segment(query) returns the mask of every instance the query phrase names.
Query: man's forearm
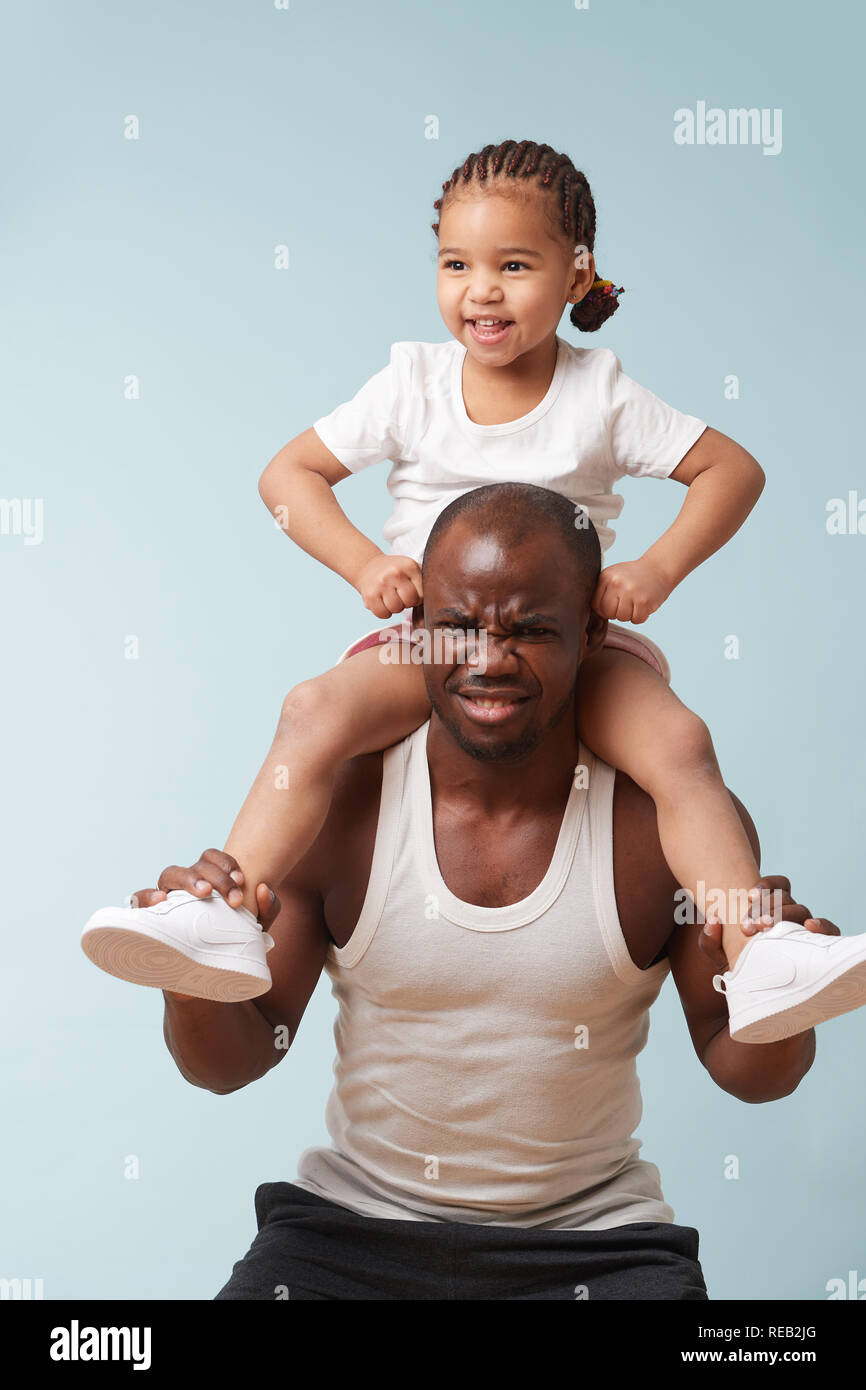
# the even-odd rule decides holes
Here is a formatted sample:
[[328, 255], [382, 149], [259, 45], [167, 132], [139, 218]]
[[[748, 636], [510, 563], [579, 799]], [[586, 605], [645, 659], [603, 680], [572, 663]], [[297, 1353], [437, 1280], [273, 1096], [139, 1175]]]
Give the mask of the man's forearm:
[[192, 1084], [219, 1094], [237, 1090], [264, 1075], [285, 1053], [276, 1047], [274, 1030], [251, 1000], [230, 1004], [197, 999], [181, 999], [165, 992], [164, 1037], [169, 1050], [183, 1076]]
[[701, 1060], [716, 1083], [724, 1090], [746, 1103], [760, 1103], [779, 1099], [792, 1093], [813, 1064], [816, 1048], [814, 1028], [777, 1042], [758, 1044], [737, 1042], [731, 1038], [726, 1024], [707, 1044]]

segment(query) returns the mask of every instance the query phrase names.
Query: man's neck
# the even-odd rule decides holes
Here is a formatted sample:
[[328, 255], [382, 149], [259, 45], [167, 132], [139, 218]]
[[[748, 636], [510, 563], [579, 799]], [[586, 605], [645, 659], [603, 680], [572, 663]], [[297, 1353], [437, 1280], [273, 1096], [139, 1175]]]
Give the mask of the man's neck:
[[492, 761], [475, 757], [461, 746], [434, 710], [431, 715], [426, 745], [432, 795], [473, 804], [481, 812], [493, 815], [518, 808], [525, 814], [539, 813], [552, 807], [561, 807], [568, 794], [578, 756], [573, 703], [559, 721], [529, 753], [515, 761]]

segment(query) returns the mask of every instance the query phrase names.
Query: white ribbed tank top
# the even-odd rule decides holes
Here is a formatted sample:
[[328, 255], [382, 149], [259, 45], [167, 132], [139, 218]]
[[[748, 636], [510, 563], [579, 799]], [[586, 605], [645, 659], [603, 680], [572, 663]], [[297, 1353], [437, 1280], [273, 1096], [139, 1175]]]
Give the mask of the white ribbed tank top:
[[587, 775], [572, 785], [551, 863], [535, 891], [517, 903], [493, 909], [463, 902], [448, 890], [436, 860], [427, 751], [428, 722], [384, 753], [379, 817], [366, 896], [354, 932], [344, 948], [329, 947], [325, 964], [339, 1008], [335, 1024], [335, 1081], [325, 1112], [332, 1146], [308, 1148], [299, 1160], [296, 1184], [366, 1216], [599, 1230], [638, 1221], [673, 1221], [655, 1165], [639, 1158], [634, 1132], [643, 1111], [635, 1058], [647, 1041], [650, 1007], [670, 969], [667, 958], [642, 971], [630, 959], [617, 914], [613, 877], [612, 826], [614, 771], [581, 745], [578, 758]]

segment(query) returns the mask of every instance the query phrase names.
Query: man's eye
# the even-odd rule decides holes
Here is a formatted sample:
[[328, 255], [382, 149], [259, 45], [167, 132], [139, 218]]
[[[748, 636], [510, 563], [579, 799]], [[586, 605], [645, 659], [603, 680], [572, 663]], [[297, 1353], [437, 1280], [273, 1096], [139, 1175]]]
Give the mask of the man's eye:
[[523, 637], [532, 636], [549, 635], [551, 630], [539, 627], [533, 627], [525, 629], [519, 630], [517, 635]]

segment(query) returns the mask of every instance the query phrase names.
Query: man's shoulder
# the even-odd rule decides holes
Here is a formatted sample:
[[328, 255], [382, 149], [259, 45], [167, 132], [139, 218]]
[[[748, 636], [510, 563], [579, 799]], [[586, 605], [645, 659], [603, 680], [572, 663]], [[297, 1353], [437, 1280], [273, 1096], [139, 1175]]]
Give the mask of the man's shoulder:
[[614, 775], [611, 855], [617, 912], [631, 958], [641, 969], [663, 958], [673, 926], [678, 884], [666, 862], [659, 839], [656, 808], [652, 798], [625, 773], [616, 770]]
[[347, 759], [337, 769], [327, 816], [313, 847], [326, 854], [333, 852], [352, 832], [354, 827], [370, 813], [377, 813], [381, 787], [384, 753], [379, 751]]
[[367, 883], [375, 841], [381, 791], [384, 753], [376, 752], [347, 759], [337, 769], [327, 816], [314, 842], [287, 877], [294, 884], [325, 899], [339, 883]]
[[[650, 835], [650, 844], [645, 843], [645, 833], [657, 828], [657, 815], [655, 805], [651, 797], [623, 771], [614, 767], [596, 755], [592, 754], [593, 769], [613, 778], [613, 806], [614, 820], [621, 822], [622, 833], [635, 838], [637, 848], [644, 848], [649, 853], [655, 849]], [[660, 843], [657, 848], [661, 853]]]
[[664, 857], [658, 832], [657, 811], [652, 798], [625, 773], [617, 769], [614, 773], [613, 804], [613, 848], [617, 864], [633, 868], [635, 872], [645, 877], [648, 885], [663, 887], [666, 894], [675, 881]]
[[[656, 807], [651, 797], [624, 773], [618, 770], [615, 774], [613, 800], [613, 840], [612, 849], [616, 899], [621, 921], [631, 923], [637, 941], [644, 932], [648, 938], [654, 929], [653, 922], [667, 921], [672, 932], [676, 923], [675, 913], [684, 891], [669, 867], [661, 846]], [[760, 859], [760, 845], [755, 827], [745, 805], [728, 789], [758, 863]]]
[[[657, 811], [652, 798], [625, 773], [617, 769], [614, 773], [614, 838], [620, 836], [626, 842], [629, 852], [643, 858], [647, 864], [657, 864], [660, 859], [670, 878], [673, 878], [665, 861], [658, 832]], [[755, 854], [759, 853], [757, 832], [748, 810], [728, 786], [728, 791]]]
[[652, 798], [622, 770], [614, 768], [614, 799], [625, 811], [631, 820], [632, 816], [643, 822], [650, 818], [654, 821], [656, 817], [656, 810]]
[[337, 879], [367, 881], [372, 861], [381, 804], [385, 760], [397, 757], [402, 767], [401, 755], [409, 741], [427, 727], [426, 723], [384, 750], [356, 756], [341, 763], [336, 771], [328, 813], [316, 839], [290, 876], [309, 890], [326, 894]]

